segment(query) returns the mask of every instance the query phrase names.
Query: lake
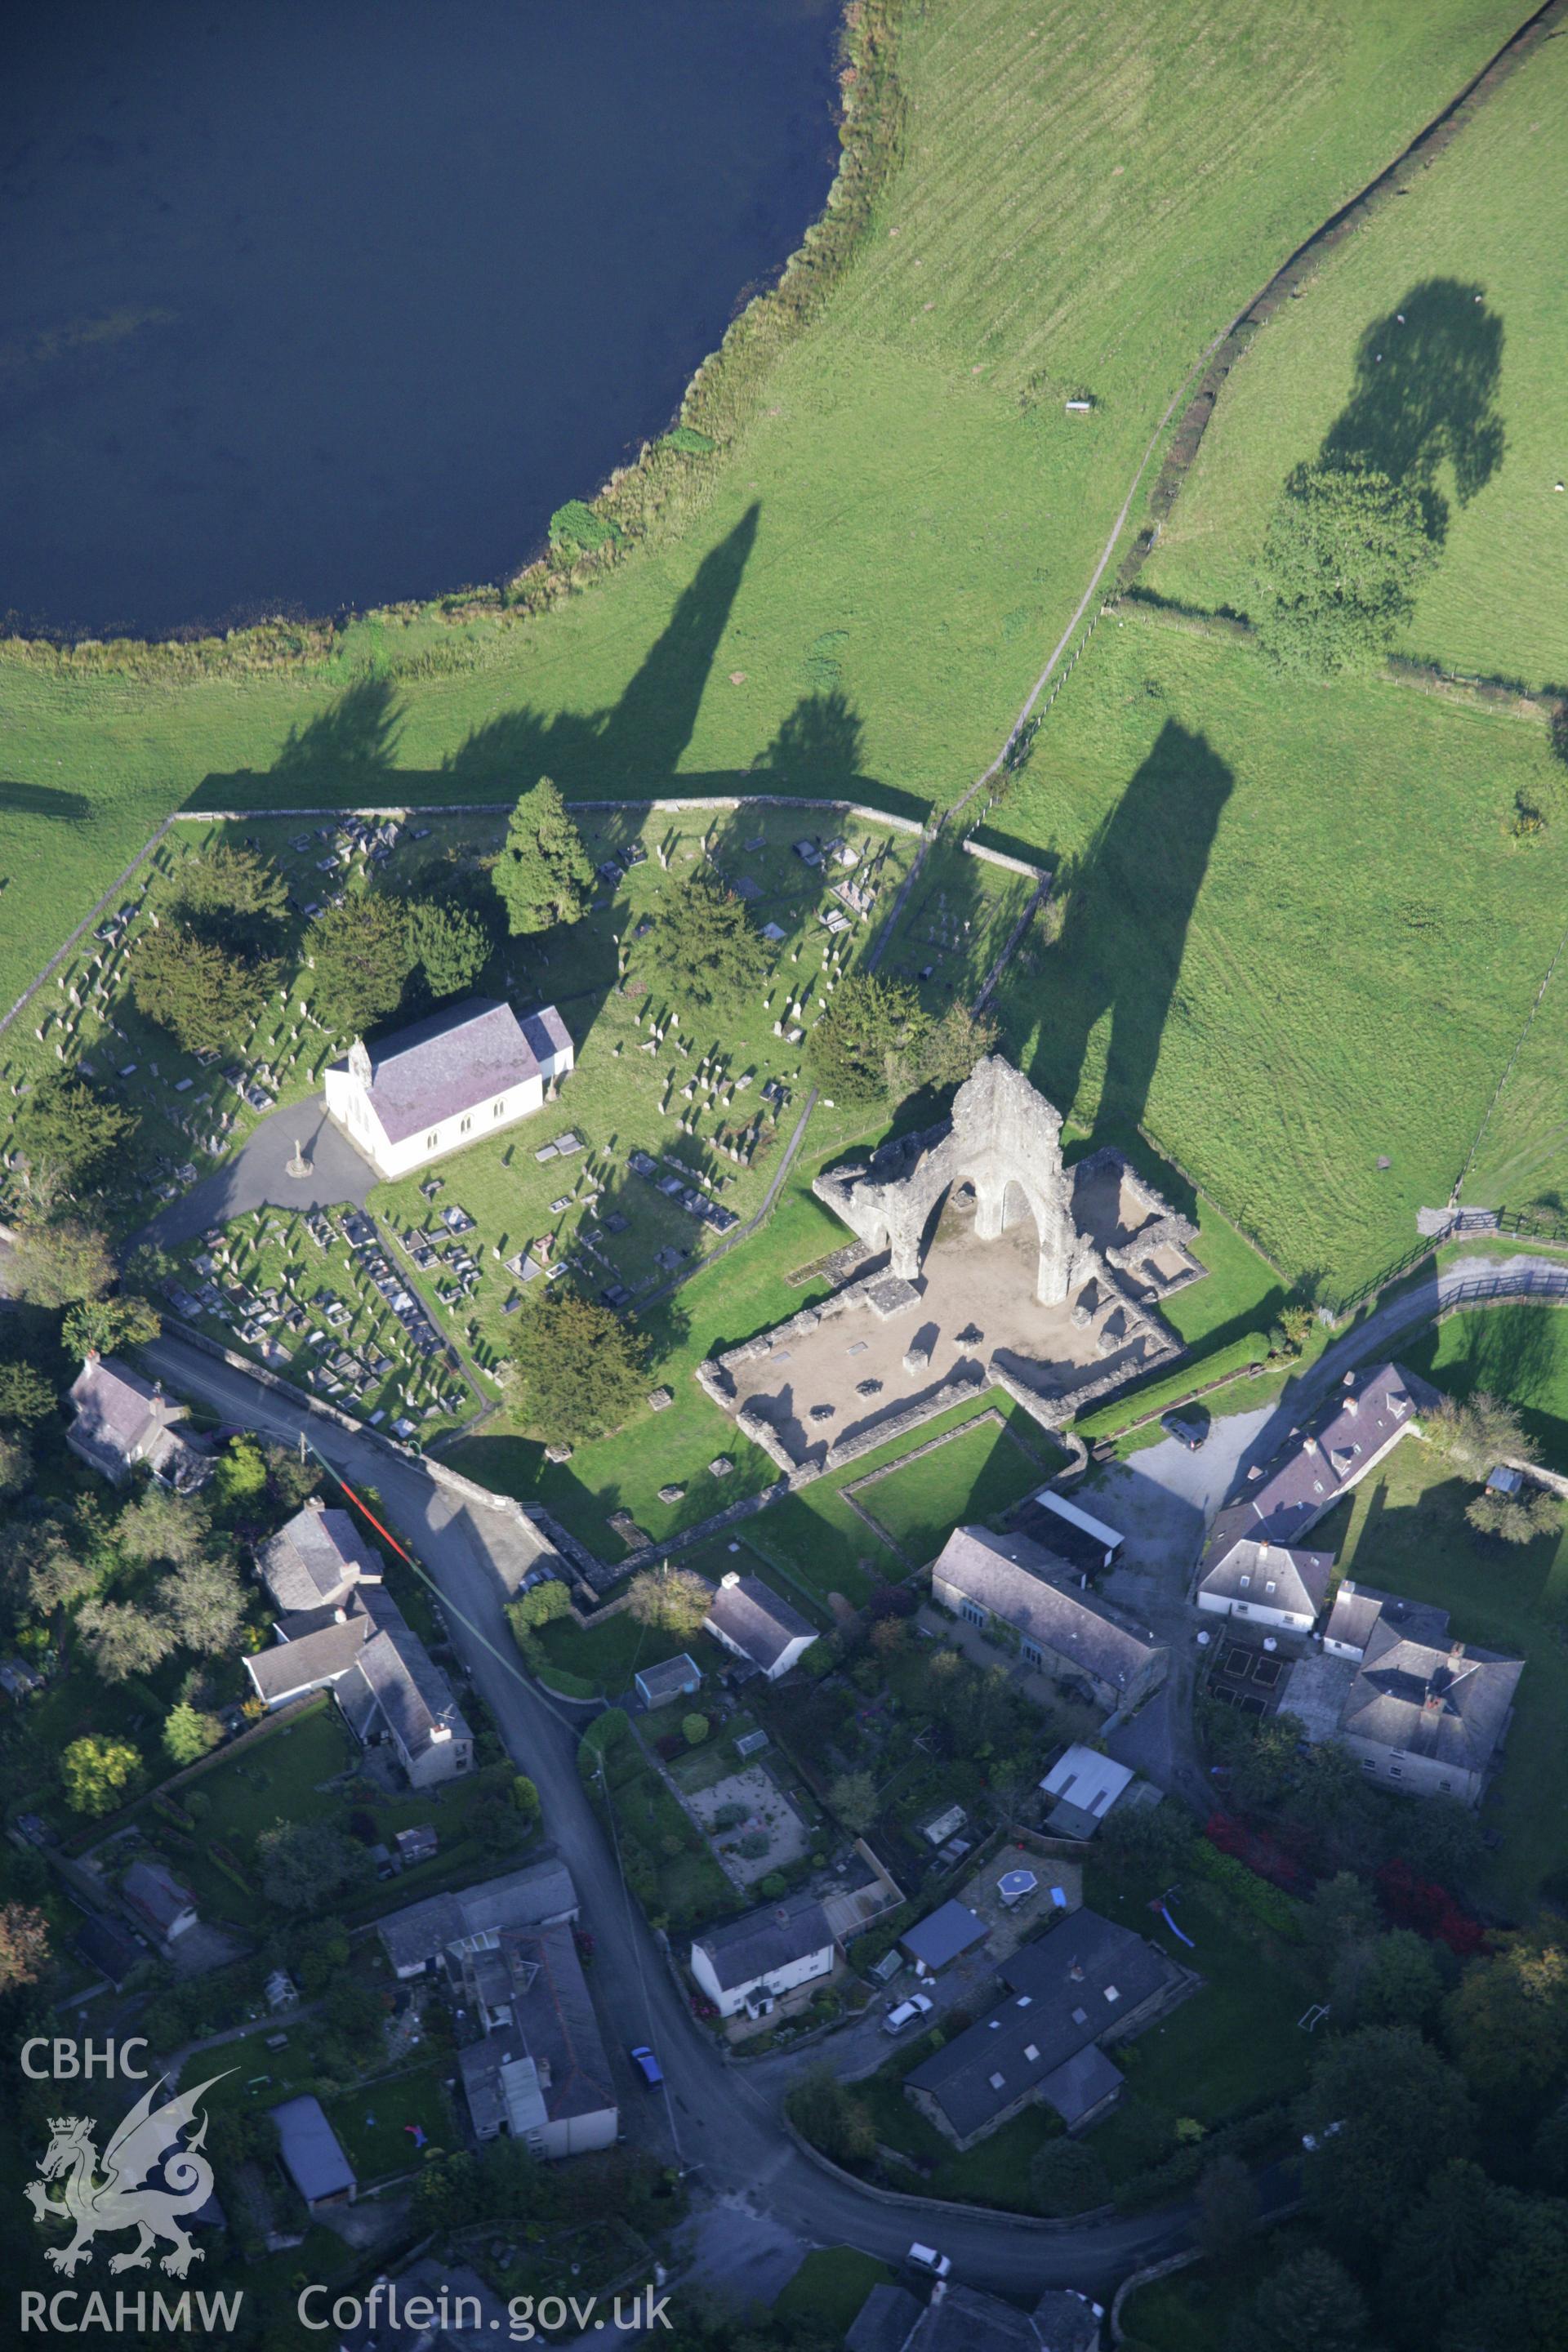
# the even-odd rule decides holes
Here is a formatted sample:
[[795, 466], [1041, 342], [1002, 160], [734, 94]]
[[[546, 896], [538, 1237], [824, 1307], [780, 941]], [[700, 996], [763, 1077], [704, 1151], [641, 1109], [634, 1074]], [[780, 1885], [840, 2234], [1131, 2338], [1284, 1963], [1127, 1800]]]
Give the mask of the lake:
[[583, 495], [669, 421], [694, 365], [717, 344], [743, 292], [777, 271], [825, 201], [835, 167], [835, 0], [273, 0], [251, 12], [176, 0], [58, 0], [11, 16], [0, 90], [0, 614], [34, 633], [162, 635], [281, 613], [326, 614], [501, 579], [542, 548], [551, 510]]

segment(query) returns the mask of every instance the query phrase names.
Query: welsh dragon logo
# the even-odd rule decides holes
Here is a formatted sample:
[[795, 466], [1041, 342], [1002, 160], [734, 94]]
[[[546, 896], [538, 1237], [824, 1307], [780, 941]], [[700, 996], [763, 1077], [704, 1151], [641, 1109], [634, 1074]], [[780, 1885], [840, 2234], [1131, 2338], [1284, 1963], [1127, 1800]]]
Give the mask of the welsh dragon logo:
[[[198, 2103], [220, 2074], [153, 2108], [164, 2077], [153, 2084], [121, 2122], [100, 2159], [90, 2117], [67, 2116], [50, 2118], [52, 2138], [39, 2168], [41, 2179], [27, 2183], [24, 2192], [38, 2221], [73, 2223], [76, 2233], [68, 2245], [46, 2249], [47, 2260], [68, 2277], [90, 2253], [97, 2234], [136, 2229], [138, 2243], [110, 2259], [110, 2272], [148, 2267], [153, 2244], [165, 2240], [173, 2250], [162, 2257], [161, 2268], [180, 2278], [204, 2254], [183, 2228], [180, 2217], [199, 2210], [212, 2194], [215, 2175], [203, 2151], [206, 2117], [182, 2145], [181, 2133], [198, 2121]], [[52, 2199], [40, 2183], [64, 2179], [61, 2196]]]

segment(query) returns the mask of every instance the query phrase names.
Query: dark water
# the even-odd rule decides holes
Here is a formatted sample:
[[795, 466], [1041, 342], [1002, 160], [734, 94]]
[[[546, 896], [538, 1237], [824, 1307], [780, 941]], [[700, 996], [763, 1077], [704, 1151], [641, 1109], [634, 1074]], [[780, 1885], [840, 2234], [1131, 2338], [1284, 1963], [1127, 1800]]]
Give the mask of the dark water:
[[268, 0], [255, 8], [175, 0], [10, 0], [0, 21], [0, 613], [45, 631], [155, 634], [281, 611], [323, 613], [502, 577], [541, 546], [552, 508], [584, 493], [670, 415], [694, 364], [717, 343], [742, 289], [777, 268], [825, 200], [837, 156], [831, 121], [834, 0]]

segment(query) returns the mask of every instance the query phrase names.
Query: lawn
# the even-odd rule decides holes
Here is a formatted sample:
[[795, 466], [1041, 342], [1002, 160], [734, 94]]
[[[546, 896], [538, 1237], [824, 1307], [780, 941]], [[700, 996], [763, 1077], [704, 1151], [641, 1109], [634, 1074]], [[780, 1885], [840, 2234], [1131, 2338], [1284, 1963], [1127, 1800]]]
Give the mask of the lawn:
[[774, 2316], [819, 2332], [823, 2340], [837, 2342], [847, 2332], [874, 2285], [891, 2282], [894, 2274], [888, 2265], [876, 2258], [847, 2247], [818, 2248], [809, 2252], [772, 2305]]
[[940, 1447], [883, 1475], [859, 1491], [858, 1500], [911, 1561], [921, 1567], [933, 1559], [956, 1524], [993, 1520], [1041, 1485], [1046, 1475], [1038, 1459], [1025, 1452], [1010, 1432], [987, 1423], [951, 1438]]
[[[1380, 1588], [1438, 1604], [1450, 1611], [1454, 1638], [1527, 1659], [1504, 1758], [1483, 1807], [1482, 1820], [1501, 1840], [1482, 1867], [1477, 1891], [1514, 1916], [1528, 1916], [1545, 1879], [1568, 1870], [1568, 1799], [1561, 1767], [1561, 1731], [1568, 1703], [1568, 1538], [1544, 1538], [1517, 1549], [1475, 1538], [1462, 1517], [1471, 1493], [1418, 1444], [1403, 1444], [1324, 1526], [1324, 1547], [1337, 1549], [1341, 1572]], [[1520, 1402], [1549, 1463], [1568, 1469], [1568, 1318], [1547, 1308], [1519, 1307], [1460, 1315], [1402, 1348], [1402, 1361], [1460, 1394], [1480, 1385]]]
[[1079, 1124], [1112, 1141], [1140, 1125], [1282, 1268], [1342, 1293], [1409, 1251], [1417, 1207], [1447, 1200], [1561, 936], [1568, 839], [1555, 830], [1523, 852], [1508, 836], [1516, 794], [1540, 791], [1551, 758], [1540, 726], [1437, 701], [1388, 683], [1289, 684], [1250, 646], [1193, 635], [1135, 609], [1102, 628], [1047, 724], [1008, 811], [1008, 823], [1073, 860], [1064, 930], [1034, 973], [1009, 971], [1001, 989], [1027, 1072]]
[[[642, 1625], [629, 1612], [623, 1612], [586, 1629], [568, 1618], [555, 1619], [539, 1630], [539, 1637], [551, 1665], [587, 1682], [605, 1696], [618, 1697], [628, 1692], [637, 1669], [687, 1653], [705, 1674], [720, 1669], [726, 1655], [710, 1637], [700, 1633], [683, 1638]], [[670, 1711], [672, 1725], [677, 1724], [683, 1710], [678, 1703]]]
[[1268, 2229], [1253, 2245], [1217, 2271], [1205, 2262], [1137, 2289], [1122, 2307], [1123, 2341], [1129, 2352], [1225, 2352], [1237, 2341], [1237, 2330], [1260, 2282], [1310, 2242], [1300, 2227], [1289, 2223]]
[[[639, 1893], [653, 1923], [678, 1937], [739, 1908], [736, 1896], [706, 1841], [636, 1743], [628, 1741], [614, 1751], [606, 1774], [618, 1842], [617, 1850], [635, 1887], [638, 1866], [653, 1874], [647, 1897]], [[590, 1786], [600, 1795], [603, 1785], [596, 1780]]]
[[409, 2071], [342, 2094], [325, 2104], [327, 2114], [363, 2188], [374, 2181], [415, 2169], [425, 2160], [405, 2126], [416, 2123], [424, 2128], [429, 2147], [448, 2149], [461, 2142], [445, 2084], [456, 2069], [452, 2058], [433, 2059]]
[[1232, 373], [1143, 580], [1159, 593], [1185, 603], [1247, 611], [1268, 509], [1287, 472], [1334, 436], [1395, 476], [1434, 482], [1450, 509], [1441, 560], [1421, 593], [1403, 649], [1462, 673], [1560, 686], [1568, 677], [1568, 612], [1562, 592], [1566, 512], [1552, 486], [1563, 478], [1561, 385], [1565, 343], [1557, 285], [1558, 226], [1568, 205], [1568, 55], [1548, 37], [1472, 115], [1457, 136], [1318, 271], [1300, 300], [1285, 303]]
[[[719, 426], [727, 442], [688, 521], [539, 621], [368, 619], [324, 663], [228, 676], [100, 669], [14, 656], [0, 666], [6, 751], [0, 869], [9, 883], [0, 1000], [8, 1002], [171, 808], [492, 798], [546, 769], [575, 797], [763, 771], [799, 790], [886, 785], [946, 803], [988, 762], [1077, 601], [1161, 410], [1205, 345], [1309, 232], [1403, 146], [1495, 47], [1520, 13], [1502, 0], [1434, 0], [1423, 10], [1324, 0], [1240, 26], [1221, 0], [1088, 17], [1060, 1], [976, 0], [963, 11], [910, 5], [900, 37], [903, 152], [856, 260], [811, 329], [780, 349], [752, 402]], [[1066, 416], [1063, 401], [1090, 393], [1093, 415]]]

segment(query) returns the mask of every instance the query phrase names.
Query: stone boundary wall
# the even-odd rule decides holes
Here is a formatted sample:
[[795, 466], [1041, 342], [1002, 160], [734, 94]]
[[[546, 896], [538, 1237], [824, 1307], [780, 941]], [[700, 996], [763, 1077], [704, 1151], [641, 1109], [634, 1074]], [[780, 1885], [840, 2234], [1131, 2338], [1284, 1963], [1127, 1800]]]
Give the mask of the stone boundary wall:
[[1032, 864], [1021, 858], [994, 849], [982, 844], [970, 835], [963, 839], [962, 847], [964, 853], [988, 863], [1039, 882], [1045, 881], [1051, 873], [1051, 868]]

